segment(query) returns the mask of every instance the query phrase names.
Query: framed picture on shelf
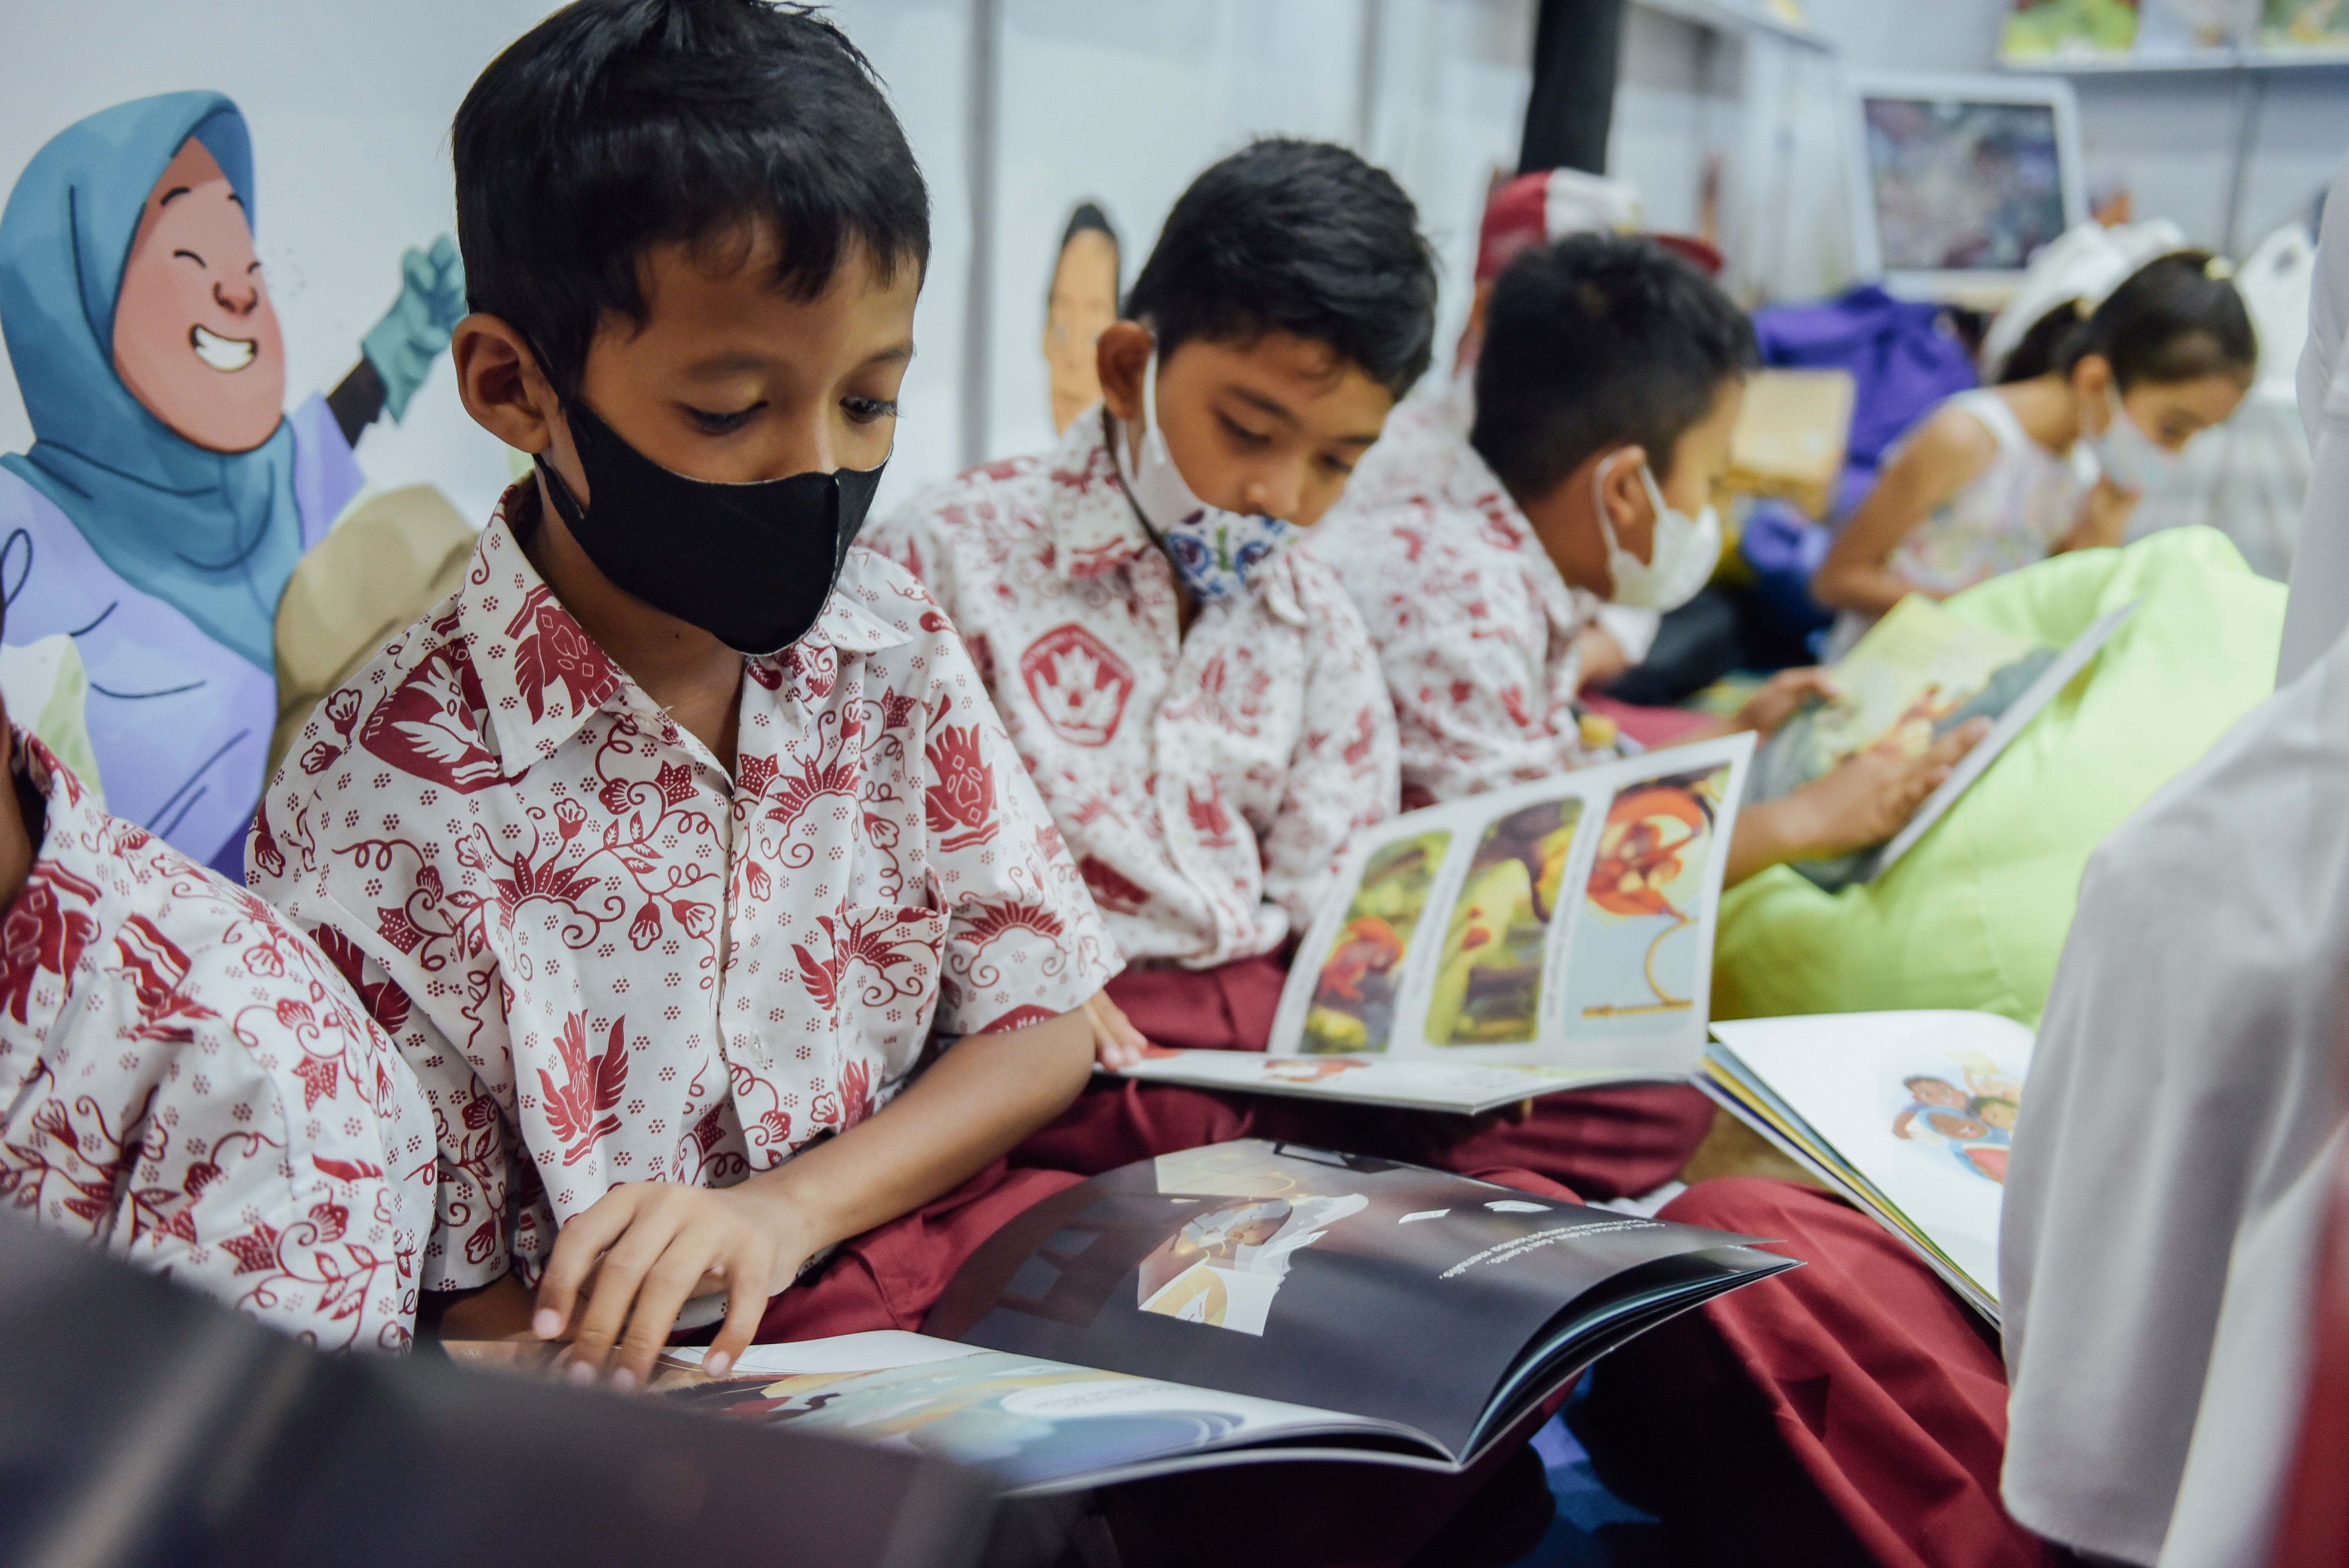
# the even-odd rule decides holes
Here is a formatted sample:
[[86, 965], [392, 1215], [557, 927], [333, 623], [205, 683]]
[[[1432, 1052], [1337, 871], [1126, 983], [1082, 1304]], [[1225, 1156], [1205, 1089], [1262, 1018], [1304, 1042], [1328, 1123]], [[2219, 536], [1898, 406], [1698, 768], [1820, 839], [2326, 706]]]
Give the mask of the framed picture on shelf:
[[1992, 76], [1859, 74], [1848, 78], [1847, 158], [1856, 273], [1903, 295], [1992, 306], [2011, 292], [2037, 252], [2088, 215], [2073, 88], [2061, 77], [2020, 78]]

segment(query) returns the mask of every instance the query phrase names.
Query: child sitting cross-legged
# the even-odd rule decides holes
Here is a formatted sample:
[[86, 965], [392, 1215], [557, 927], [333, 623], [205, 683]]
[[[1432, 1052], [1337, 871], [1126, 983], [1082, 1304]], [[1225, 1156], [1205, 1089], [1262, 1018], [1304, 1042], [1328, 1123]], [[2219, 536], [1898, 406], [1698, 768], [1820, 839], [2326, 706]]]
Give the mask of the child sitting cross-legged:
[[473, 306], [451, 346], [464, 403], [478, 423], [537, 463], [489, 522], [464, 584], [322, 704], [267, 796], [248, 851], [252, 882], [301, 924], [348, 944], [432, 1104], [440, 1139], [439, 1219], [422, 1268], [442, 1335], [536, 1334], [567, 1341], [572, 1377], [636, 1387], [679, 1321], [725, 1317], [709, 1361], [720, 1370], [751, 1341], [916, 1325], [955, 1267], [998, 1223], [1072, 1177], [1002, 1166], [999, 1156], [1079, 1092], [1093, 1049], [1081, 1008], [1116, 967], [1095, 913], [956, 633], [916, 582], [853, 540], [890, 448], [927, 249], [926, 191], [864, 57], [820, 17], [750, 0], [584, 0], [550, 16], [492, 63], [463, 102], [452, 132], [460, 234]]
[[419, 1253], [432, 1222], [433, 1128], [423, 1097], [398, 1052], [336, 971], [358, 956], [324, 932], [329, 960], [266, 906], [134, 825], [108, 816], [85, 784], [0, 709], [0, 1205], [211, 1295], [266, 1325], [328, 1349], [398, 1349], [408, 1345], [418, 1305]]

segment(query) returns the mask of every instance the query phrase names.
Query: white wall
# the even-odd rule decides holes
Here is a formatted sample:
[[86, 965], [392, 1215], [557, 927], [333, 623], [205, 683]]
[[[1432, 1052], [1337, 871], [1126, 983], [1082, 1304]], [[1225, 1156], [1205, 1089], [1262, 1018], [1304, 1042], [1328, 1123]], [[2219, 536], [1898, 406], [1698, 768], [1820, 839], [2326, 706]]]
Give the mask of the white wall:
[[[2010, 0], [1803, 0], [1809, 24], [1837, 44], [1836, 63], [1790, 45], [1718, 33], [1634, 5], [1628, 15], [1609, 170], [1638, 181], [1651, 223], [1662, 229], [1695, 227], [1698, 183], [1708, 156], [1719, 155], [1725, 170], [1722, 238], [1733, 285], [1745, 298], [1805, 297], [1830, 292], [1847, 280], [1837, 70], [1994, 72], [1996, 46]], [[2247, 102], [2243, 78], [2218, 72], [2078, 77], [2085, 174], [2092, 191], [2127, 188], [2137, 217], [2170, 217], [2198, 243], [2221, 249], [2228, 235], [2230, 170]], [[2234, 239], [2239, 254], [2283, 221], [2304, 216], [2349, 148], [2349, 69], [2267, 73], [2251, 83], [2251, 150]]]
[[[1040, 448], [1051, 439], [1040, 341], [1050, 269], [1069, 210], [1081, 199], [1099, 199], [1122, 231], [1130, 283], [1174, 198], [1199, 169], [1259, 133], [1287, 133], [1369, 144], [1417, 200], [1445, 259], [1445, 348], [1464, 315], [1483, 191], [1495, 169], [1513, 170], [1529, 73], [1533, 0], [1000, 0], [1002, 68], [984, 448], [991, 455]], [[356, 361], [357, 339], [395, 297], [399, 252], [453, 228], [447, 127], [466, 89], [492, 56], [551, 8], [547, 0], [404, 0], [399, 5], [318, 5], [316, 0], [84, 0], [84, 4], [11, 6], [0, 63], [0, 189], [56, 131], [100, 108], [157, 91], [203, 86], [229, 94], [246, 113], [255, 149], [257, 238], [288, 341], [289, 400], [330, 388]], [[932, 188], [933, 252], [895, 451], [880, 505], [959, 468], [970, 243], [970, 55], [977, 0], [834, 0], [833, 14], [883, 76]], [[382, 420], [361, 438], [359, 461], [378, 484], [436, 481], [470, 517], [484, 517], [508, 474], [502, 451], [464, 417], [445, 368], [438, 368], [399, 427]], [[32, 438], [12, 375], [0, 375], [0, 451], [21, 451]]]

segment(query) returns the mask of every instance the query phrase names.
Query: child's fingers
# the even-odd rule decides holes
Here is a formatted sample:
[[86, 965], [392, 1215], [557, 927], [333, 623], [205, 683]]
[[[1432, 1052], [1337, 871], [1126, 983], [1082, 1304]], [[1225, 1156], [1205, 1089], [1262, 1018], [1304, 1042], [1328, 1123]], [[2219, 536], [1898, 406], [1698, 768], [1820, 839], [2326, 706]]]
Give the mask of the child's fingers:
[[1988, 718], [1978, 716], [1937, 739], [1927, 754], [1934, 765], [1947, 767], [1959, 760], [1988, 734], [1992, 727]]
[[616, 1346], [609, 1377], [615, 1386], [627, 1391], [645, 1386], [685, 1304], [691, 1298], [718, 1251], [715, 1237], [700, 1227], [689, 1227], [674, 1237], [641, 1279], [625, 1330]]
[[571, 1348], [572, 1360], [594, 1373], [603, 1370], [616, 1344], [630, 1321], [647, 1276], [675, 1234], [675, 1225], [658, 1223], [659, 1215], [640, 1212], [636, 1222], [605, 1252], [602, 1265], [587, 1292], [585, 1311], [578, 1314]]
[[614, 1190], [561, 1228], [538, 1288], [532, 1328], [543, 1340], [561, 1337], [576, 1315], [581, 1289], [594, 1274], [605, 1251], [627, 1231], [635, 1213], [636, 1194], [626, 1186]]
[[729, 1282], [728, 1316], [703, 1361], [703, 1369], [711, 1377], [724, 1377], [752, 1342], [769, 1298], [757, 1282], [747, 1277], [747, 1274], [740, 1270]]

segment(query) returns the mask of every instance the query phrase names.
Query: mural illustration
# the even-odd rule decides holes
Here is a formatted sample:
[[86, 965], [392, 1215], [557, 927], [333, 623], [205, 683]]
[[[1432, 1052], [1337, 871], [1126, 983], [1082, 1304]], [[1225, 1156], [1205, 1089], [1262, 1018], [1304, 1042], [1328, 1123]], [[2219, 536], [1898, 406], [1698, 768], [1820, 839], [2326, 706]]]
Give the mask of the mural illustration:
[[1102, 331], [1117, 320], [1121, 281], [1121, 253], [1117, 234], [1099, 205], [1088, 201], [1076, 207], [1064, 232], [1049, 291], [1042, 347], [1049, 369], [1052, 418], [1056, 432], [1064, 432], [1078, 415], [1102, 397], [1094, 348]]
[[[251, 137], [238, 106], [220, 93], [185, 90], [114, 105], [60, 131], [28, 163], [0, 213], [0, 326], [36, 438], [27, 451], [0, 456], [0, 581], [12, 645], [67, 636], [88, 677], [87, 739], [109, 810], [241, 882], [245, 832], [260, 793], [284, 696], [278, 685], [279, 609], [290, 577], [363, 490], [354, 443], [385, 412], [399, 420], [466, 309], [461, 267], [450, 238], [406, 253], [393, 306], [361, 339], [358, 363], [336, 387], [285, 412], [285, 348], [254, 241], [258, 207]], [[450, 509], [443, 501], [424, 523], [427, 565], [402, 601], [445, 576]], [[401, 625], [429, 599], [385, 608], [377, 619]]]

